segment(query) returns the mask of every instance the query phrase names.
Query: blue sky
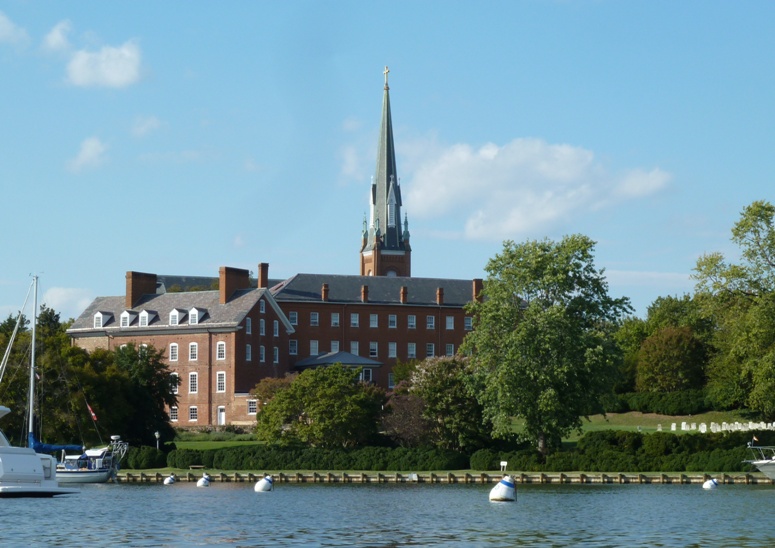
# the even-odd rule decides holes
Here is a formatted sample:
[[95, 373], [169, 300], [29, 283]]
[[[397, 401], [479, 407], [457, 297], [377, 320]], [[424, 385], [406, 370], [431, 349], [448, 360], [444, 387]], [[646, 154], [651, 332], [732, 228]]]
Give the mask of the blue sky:
[[41, 276], [41, 300], [67, 318], [77, 316], [95, 296], [124, 295], [125, 271], [214, 276], [222, 265], [256, 270], [258, 262], [268, 262], [272, 279], [307, 273], [358, 274], [361, 228], [374, 167], [386, 64], [390, 67], [390, 90], [399, 174], [412, 240], [414, 277], [483, 278], [486, 261], [501, 250], [503, 240], [554, 239], [577, 232], [596, 240], [596, 266], [605, 268], [612, 296], [628, 296], [641, 317], [655, 297], [692, 292], [690, 275], [698, 257], [713, 250], [735, 256], [729, 232], [743, 207], [758, 199], [772, 200], [775, 140], [774, 3], [573, 1], [216, 2], [78, 2], [6, 0], [0, 2], [0, 169], [3, 231], [0, 276], [0, 319], [20, 308], [33, 272]]

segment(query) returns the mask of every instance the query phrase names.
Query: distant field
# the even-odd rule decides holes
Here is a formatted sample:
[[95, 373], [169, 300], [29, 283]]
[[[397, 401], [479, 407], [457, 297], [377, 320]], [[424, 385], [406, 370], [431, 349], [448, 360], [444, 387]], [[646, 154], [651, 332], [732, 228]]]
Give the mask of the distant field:
[[[618, 414], [596, 415], [591, 416], [589, 421], [583, 420], [582, 430], [584, 433], [593, 431], [610, 430], [639, 431], [646, 433], [656, 432], [660, 424], [663, 432], [670, 432], [672, 423], [676, 423], [676, 434], [687, 433], [680, 430], [682, 422], [696, 423], [699, 429], [699, 424], [704, 422], [710, 427], [711, 422], [721, 423], [725, 422], [729, 423], [737, 421], [742, 422], [748, 422], [749, 418], [745, 418], [741, 412], [710, 412], [696, 415], [680, 416], [659, 415], [650, 413], [630, 412]], [[565, 441], [577, 441], [580, 436], [572, 433]], [[520, 421], [515, 421], [514, 426], [518, 432], [521, 426]]]

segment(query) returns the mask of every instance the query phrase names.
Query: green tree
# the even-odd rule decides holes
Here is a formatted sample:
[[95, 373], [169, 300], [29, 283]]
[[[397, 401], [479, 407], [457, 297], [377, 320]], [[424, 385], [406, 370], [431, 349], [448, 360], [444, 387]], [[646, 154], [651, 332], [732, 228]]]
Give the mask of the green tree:
[[338, 363], [327, 367], [306, 370], [293, 380], [289, 387], [276, 393], [257, 416], [256, 434], [259, 440], [274, 443], [286, 444], [301, 443], [322, 447], [351, 447], [372, 441], [376, 438], [378, 421], [385, 399], [384, 391], [373, 385], [358, 382], [360, 368], [347, 368]]
[[728, 262], [722, 254], [717, 252], [702, 256], [697, 262], [694, 275], [697, 292], [704, 306], [703, 312], [714, 321], [713, 345], [715, 350], [707, 369], [709, 395], [717, 407], [725, 408], [746, 406], [770, 418], [775, 416], [775, 207], [767, 201], [757, 201], [744, 208], [738, 221], [732, 229], [732, 240], [740, 249], [740, 263]]
[[166, 439], [172, 439], [174, 435], [165, 406], [177, 406], [177, 397], [174, 391], [178, 378], [172, 375], [164, 359], [163, 352], [151, 346], [136, 347], [132, 343], [115, 350], [115, 367], [125, 379], [123, 383], [123, 395], [133, 413], [126, 421], [122, 435], [130, 444], [143, 445], [151, 445], [155, 443], [154, 432], [158, 431]]
[[626, 298], [615, 299], [609, 296], [607, 284], [602, 271], [595, 270], [593, 258], [594, 242], [582, 235], [565, 236], [560, 242], [530, 241], [519, 245], [507, 240], [501, 253], [489, 261], [486, 267], [488, 275], [483, 288], [484, 300], [470, 304], [467, 310], [474, 315], [474, 330], [465, 339], [464, 350], [471, 353], [477, 374], [481, 375], [484, 388], [482, 395], [485, 418], [492, 421], [494, 435], [503, 437], [511, 432], [513, 418], [520, 418], [524, 424], [523, 437], [535, 443], [542, 455], [559, 445], [562, 437], [581, 427], [581, 418], [599, 410], [599, 400], [602, 395], [610, 393], [620, 355], [612, 336], [615, 322], [632, 309]]
[[705, 347], [689, 327], [662, 327], [644, 341], [640, 348], [637, 373], [637, 388], [639, 392], [669, 392], [702, 388], [704, 384]]
[[477, 378], [472, 373], [470, 360], [464, 357], [432, 357], [418, 363], [412, 376], [409, 393], [420, 397], [424, 403], [422, 415], [431, 427], [429, 439], [441, 448], [456, 450], [474, 450], [482, 447], [491, 441], [490, 433], [493, 428], [484, 420], [482, 406], [477, 399], [478, 387], [471, 381]]

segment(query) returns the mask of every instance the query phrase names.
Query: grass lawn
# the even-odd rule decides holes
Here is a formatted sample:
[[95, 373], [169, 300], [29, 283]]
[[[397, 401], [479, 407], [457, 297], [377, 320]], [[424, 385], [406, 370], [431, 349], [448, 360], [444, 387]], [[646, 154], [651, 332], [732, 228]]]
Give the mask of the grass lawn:
[[[696, 415], [678, 416], [661, 415], [650, 413], [632, 412], [617, 414], [597, 415], [590, 416], [590, 421], [583, 419], [582, 434], [587, 432], [605, 430], [615, 430], [636, 431], [640, 430], [645, 433], [657, 432], [660, 424], [663, 432], [670, 432], [672, 423], [676, 423], [676, 434], [690, 433], [691, 431], [681, 431], [681, 422], [696, 423], [698, 428], [701, 423], [705, 423], [710, 429], [710, 423], [715, 422], [719, 424], [723, 422], [732, 423], [737, 421], [742, 422], [749, 422], [742, 412], [718, 412], [714, 411]], [[573, 433], [565, 441], [575, 442], [582, 436]], [[520, 421], [514, 421], [515, 429], [518, 430], [521, 426]]]

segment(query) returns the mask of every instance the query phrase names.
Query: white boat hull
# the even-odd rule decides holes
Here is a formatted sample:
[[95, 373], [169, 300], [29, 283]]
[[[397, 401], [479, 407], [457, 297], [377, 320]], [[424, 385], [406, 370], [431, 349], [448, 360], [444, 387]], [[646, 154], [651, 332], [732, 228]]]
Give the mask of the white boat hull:
[[57, 470], [56, 475], [57, 481], [61, 484], [103, 483], [105, 483], [110, 480], [113, 474], [113, 470], [108, 469], [106, 470]]
[[754, 466], [762, 473], [770, 479], [775, 481], [775, 460], [753, 460], [755, 461], [748, 461]]

